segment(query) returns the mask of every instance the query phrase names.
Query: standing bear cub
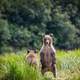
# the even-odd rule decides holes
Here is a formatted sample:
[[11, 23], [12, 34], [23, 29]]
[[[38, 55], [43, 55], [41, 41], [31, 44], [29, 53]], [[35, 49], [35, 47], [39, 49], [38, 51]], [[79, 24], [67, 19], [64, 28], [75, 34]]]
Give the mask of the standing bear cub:
[[55, 54], [56, 52], [53, 46], [53, 41], [51, 36], [49, 35], [45, 35], [43, 38], [43, 43], [42, 47], [40, 51], [40, 61], [42, 66], [41, 69], [42, 74], [43, 74], [48, 71], [51, 71], [53, 74], [55, 78], [56, 76], [56, 61]]

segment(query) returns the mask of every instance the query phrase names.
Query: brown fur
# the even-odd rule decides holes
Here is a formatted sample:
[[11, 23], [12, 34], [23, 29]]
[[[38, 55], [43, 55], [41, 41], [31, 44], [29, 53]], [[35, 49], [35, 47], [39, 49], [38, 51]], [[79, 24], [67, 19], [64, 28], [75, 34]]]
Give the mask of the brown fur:
[[52, 37], [49, 35], [45, 35], [43, 39], [43, 45], [40, 51], [40, 60], [42, 65], [41, 72], [42, 70], [42, 74], [43, 74], [48, 71], [51, 71], [54, 75], [56, 78], [56, 62], [55, 53], [56, 53], [54, 48], [52, 44]]
[[28, 65], [35, 66], [36, 68], [37, 64], [37, 56], [34, 50], [30, 50], [26, 56], [26, 61], [30, 64]]

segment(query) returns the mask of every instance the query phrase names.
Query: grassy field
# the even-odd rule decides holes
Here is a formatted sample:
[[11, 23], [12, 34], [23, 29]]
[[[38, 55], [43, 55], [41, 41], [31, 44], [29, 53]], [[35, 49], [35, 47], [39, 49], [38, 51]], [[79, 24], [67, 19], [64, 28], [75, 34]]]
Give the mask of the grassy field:
[[68, 52], [60, 51], [56, 52], [58, 53], [57, 56], [57, 66], [58, 72], [57, 70], [58, 74], [57, 74], [59, 79], [60, 77], [61, 79], [62, 80], [80, 80], [80, 50], [76, 50], [72, 51], [66, 51]]
[[8, 54], [0, 55], [0, 80], [76, 80], [80, 80], [80, 50], [66, 51], [57, 50], [56, 59], [57, 57], [57, 78], [55, 79], [54, 78], [52, 74], [53, 73], [48, 72], [44, 74], [46, 75], [42, 76], [40, 70], [41, 69], [35, 69], [27, 64], [25, 61], [25, 52], [20, 52], [24, 54], [16, 54], [12, 53], [10, 55], [10, 53]]

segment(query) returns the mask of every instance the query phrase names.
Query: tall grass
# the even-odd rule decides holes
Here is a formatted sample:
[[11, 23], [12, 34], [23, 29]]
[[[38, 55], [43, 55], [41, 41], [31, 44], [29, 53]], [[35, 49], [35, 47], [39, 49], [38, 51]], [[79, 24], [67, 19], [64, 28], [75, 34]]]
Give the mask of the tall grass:
[[[29, 65], [25, 62], [25, 55], [23, 54], [17, 54], [11, 53], [13, 54], [9, 54], [1, 55], [0, 58], [0, 80], [55, 80], [51, 72], [50, 74], [49, 72], [47, 73], [43, 76], [42, 77], [41, 73], [39, 69], [36, 69]], [[56, 56], [57, 60], [57, 80], [80, 80], [80, 50], [69, 51], [65, 51], [57, 50]]]
[[43, 80], [43, 78], [39, 70], [37, 70], [34, 68], [30, 66], [25, 62], [24, 57], [25, 56], [19, 55], [11, 54], [7, 54], [3, 56], [0, 56], [0, 80]]
[[57, 62], [58, 76], [60, 78], [62, 78], [62, 80], [80, 80], [80, 50], [68, 51], [64, 52], [66, 51], [62, 51], [58, 50], [57, 53]]

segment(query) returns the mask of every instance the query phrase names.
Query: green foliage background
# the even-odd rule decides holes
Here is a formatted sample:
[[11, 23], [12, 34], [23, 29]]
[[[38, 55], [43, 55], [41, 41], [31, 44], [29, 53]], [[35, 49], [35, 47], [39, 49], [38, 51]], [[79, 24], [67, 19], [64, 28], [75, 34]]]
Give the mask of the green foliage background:
[[40, 48], [42, 44], [42, 35], [44, 35], [46, 33], [53, 33], [54, 35], [54, 44], [56, 48], [69, 49], [80, 48], [80, 0], [46, 0], [0, 0], [0, 53], [8, 51], [16, 51], [20, 49], [26, 48], [30, 48], [33, 47], [39, 49], [41, 49]]

